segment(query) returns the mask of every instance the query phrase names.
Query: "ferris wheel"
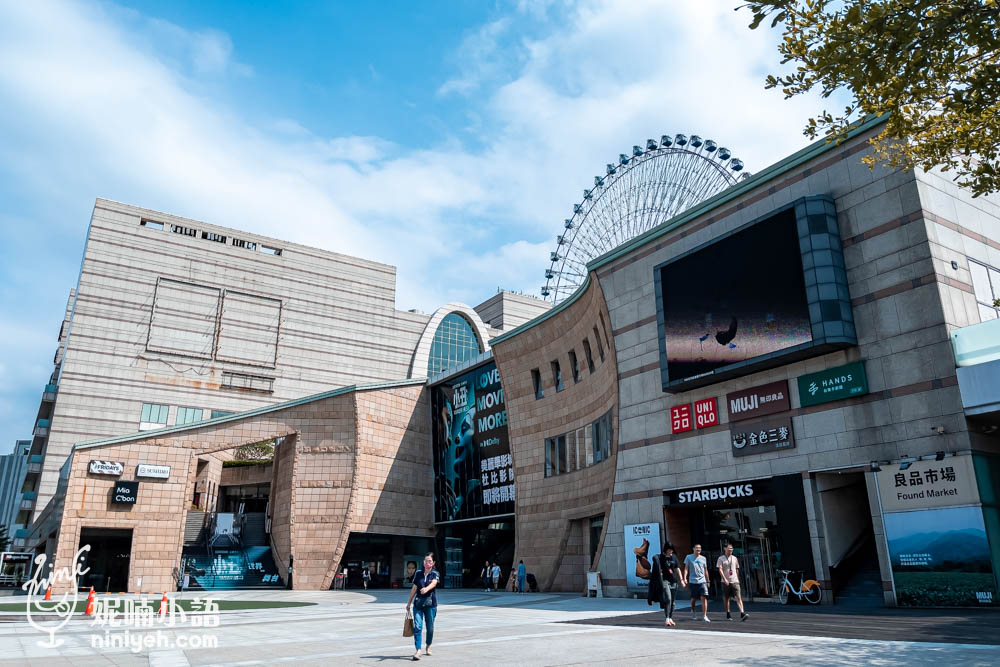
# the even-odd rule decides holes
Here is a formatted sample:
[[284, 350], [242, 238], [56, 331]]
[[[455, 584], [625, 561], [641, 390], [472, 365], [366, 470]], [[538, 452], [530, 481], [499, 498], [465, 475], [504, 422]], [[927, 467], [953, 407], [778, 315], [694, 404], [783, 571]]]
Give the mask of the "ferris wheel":
[[634, 238], [749, 176], [743, 170], [743, 162], [713, 140], [678, 134], [673, 137], [664, 134], [658, 143], [653, 139], [647, 140], [645, 151], [638, 145], [633, 146], [631, 155], [621, 153], [617, 162], [607, 164], [605, 176], [595, 176], [593, 188], [584, 190], [582, 202], [573, 205], [573, 216], [564, 220], [564, 232], [557, 236], [557, 248], [550, 253], [550, 266], [545, 272], [546, 283], [541, 290], [542, 297], [556, 304], [572, 294], [583, 282], [587, 274], [587, 262]]

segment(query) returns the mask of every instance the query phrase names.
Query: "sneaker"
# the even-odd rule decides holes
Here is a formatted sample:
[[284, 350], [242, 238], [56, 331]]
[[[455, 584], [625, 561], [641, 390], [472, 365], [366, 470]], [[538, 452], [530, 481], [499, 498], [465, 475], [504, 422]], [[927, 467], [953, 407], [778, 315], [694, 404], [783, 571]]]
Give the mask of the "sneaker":
[[421, 654], [419, 650], [413, 654], [412, 659], [413, 661], [417, 661], [421, 659]]
[[667, 622], [668, 626], [672, 627], [676, 626], [676, 624], [672, 619], [668, 619]]
[[704, 615], [702, 621], [710, 623], [711, 621], [707, 615], [705, 617]]
[[692, 612], [692, 617], [691, 615], [692, 620], [698, 620], [698, 617], [696, 613]]
[[745, 613], [741, 613], [741, 621], [745, 621], [748, 619], [749, 615], [748, 613], [744, 612]]
[[427, 646], [424, 651], [424, 654], [427, 656], [431, 656], [432, 654], [431, 647], [429, 646]]
[[726, 615], [726, 620], [728, 621], [732, 621], [733, 619], [730, 612], [727, 612]]

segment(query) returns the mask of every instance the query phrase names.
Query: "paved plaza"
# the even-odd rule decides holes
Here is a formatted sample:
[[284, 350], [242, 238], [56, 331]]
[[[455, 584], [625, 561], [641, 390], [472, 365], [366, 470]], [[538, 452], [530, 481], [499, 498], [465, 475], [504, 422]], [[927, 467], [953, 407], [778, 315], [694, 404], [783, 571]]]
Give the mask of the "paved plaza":
[[[709, 612], [717, 621], [709, 625], [678, 612], [679, 628], [667, 631], [643, 599], [586, 599], [577, 595], [485, 593], [472, 591], [442, 591], [432, 656], [425, 657], [420, 664], [443, 665], [513, 664], [536, 665], [609, 664], [766, 664], [770, 665], [897, 664], [933, 664], [992, 665], [1000, 663], [1000, 614], [987, 613], [880, 610], [853, 613], [827, 609], [784, 610], [758, 603], [749, 623], [726, 623], [720, 611]], [[161, 647], [134, 653], [127, 648], [94, 648], [92, 636], [102, 636], [105, 630], [93, 628], [90, 621], [76, 617], [56, 634], [65, 642], [53, 650], [37, 645], [42, 636], [22, 619], [8, 614], [0, 625], [0, 665], [214, 665], [230, 667], [281, 664], [310, 665], [373, 665], [409, 661], [413, 651], [412, 640], [400, 636], [406, 592], [284, 592], [246, 591], [216, 594], [216, 599], [309, 601], [316, 605], [292, 608], [221, 612], [218, 627], [161, 630], [165, 641], [212, 635], [219, 645], [215, 648]], [[881, 639], [853, 639], [862, 634]], [[792, 634], [797, 627], [805, 634]]]

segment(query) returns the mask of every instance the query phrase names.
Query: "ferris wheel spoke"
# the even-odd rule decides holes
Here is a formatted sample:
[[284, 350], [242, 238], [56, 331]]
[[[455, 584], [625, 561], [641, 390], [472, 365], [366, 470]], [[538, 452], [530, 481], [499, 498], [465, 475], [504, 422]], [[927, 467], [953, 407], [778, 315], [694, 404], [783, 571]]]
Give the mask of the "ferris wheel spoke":
[[729, 151], [708, 140], [702, 140], [695, 135], [664, 136], [657, 145], [647, 142], [645, 150], [630, 151], [624, 165], [619, 159], [613, 162], [613, 172], [598, 177], [570, 218], [572, 224], [562, 234], [556, 250], [557, 260], [552, 261], [546, 272], [546, 288], [542, 295], [556, 303], [572, 295], [586, 279], [588, 263], [595, 258], [654, 228], [738, 182], [737, 173], [742, 167], [742, 162], [732, 157]]

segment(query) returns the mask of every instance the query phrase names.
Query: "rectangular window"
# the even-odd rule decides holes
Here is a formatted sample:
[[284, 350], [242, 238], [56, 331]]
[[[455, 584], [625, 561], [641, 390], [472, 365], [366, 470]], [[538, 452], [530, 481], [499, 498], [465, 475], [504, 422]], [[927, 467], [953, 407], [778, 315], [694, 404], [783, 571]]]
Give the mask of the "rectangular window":
[[562, 391], [564, 388], [560, 367], [559, 361], [552, 361], [551, 366], [553, 377], [554, 384], [557, 392]]
[[595, 464], [606, 459], [610, 456], [611, 430], [611, 413], [608, 412], [592, 424], [593, 436], [593, 458]]
[[171, 225], [171, 231], [175, 233], [191, 237], [197, 236], [197, 232], [194, 228], [190, 228], [177, 225]]
[[606, 322], [603, 316], [603, 313], [599, 313], [599, 316], [601, 324], [601, 329], [604, 333], [606, 342], [607, 340], [610, 347], [611, 341], [611, 337], [607, 327]]
[[211, 410], [211, 419], [227, 416], [234, 413], [232, 411], [216, 410]]
[[149, 220], [141, 220], [140, 225], [147, 227], [151, 229], [159, 230], [163, 230], [164, 226], [162, 222], [160, 222]]
[[275, 248], [262, 245], [260, 247], [260, 252], [276, 256], [281, 256], [282, 252], [281, 248]]
[[582, 343], [584, 350], [586, 359], [588, 365], [589, 373], [593, 374], [595, 371], [595, 366], [591, 347], [588, 339], [584, 339]]
[[221, 243], [225, 244], [227, 240], [227, 236], [211, 232], [204, 231], [206, 232], [202, 232], [202, 239]]
[[605, 359], [605, 354], [604, 347], [602, 343], [600, 334], [596, 326], [592, 328], [596, 340], [600, 358], [603, 363]]
[[545, 477], [555, 476], [566, 473], [570, 471], [566, 438], [566, 434], [545, 439]]
[[538, 369], [532, 369], [531, 372], [532, 379], [534, 392], [536, 400], [543, 398], [543, 391], [541, 381], [541, 377], [540, 373]]
[[569, 362], [570, 360], [571, 371], [574, 383], [579, 382], [580, 376], [578, 360], [574, 349], [569, 350]]
[[1000, 296], [1000, 271], [994, 268], [970, 259], [969, 263], [975, 295], [981, 320], [985, 321], [997, 318], [1000, 314], [1000, 310], [994, 305]]
[[142, 406], [140, 420], [140, 430], [144, 430], [160, 428], [167, 424], [169, 406], [165, 405], [144, 403]]
[[203, 409], [197, 408], [179, 407], [177, 413], [175, 424], [179, 425], [195, 423], [201, 421], [203, 417]]
[[241, 389], [265, 392], [273, 392], [273, 386], [274, 378], [231, 372], [224, 372], [221, 386], [224, 388]]
[[256, 250], [257, 244], [254, 242], [241, 239], [233, 238], [230, 243], [234, 246], [251, 250]]

